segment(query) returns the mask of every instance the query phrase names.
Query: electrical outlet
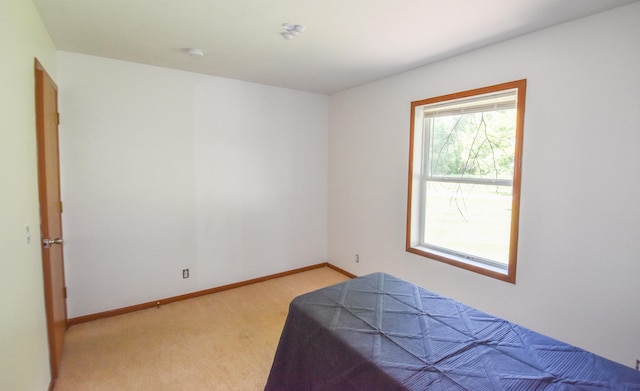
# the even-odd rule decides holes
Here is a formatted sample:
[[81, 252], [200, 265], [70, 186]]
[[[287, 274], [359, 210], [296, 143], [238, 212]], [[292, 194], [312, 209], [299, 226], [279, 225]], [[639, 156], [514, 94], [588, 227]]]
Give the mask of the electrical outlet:
[[360, 259], [359, 255], [357, 254], [355, 254], [355, 262], [358, 263], [359, 263]]
[[183, 269], [182, 271], [182, 275], [183, 279], [185, 279], [189, 278], [189, 269]]

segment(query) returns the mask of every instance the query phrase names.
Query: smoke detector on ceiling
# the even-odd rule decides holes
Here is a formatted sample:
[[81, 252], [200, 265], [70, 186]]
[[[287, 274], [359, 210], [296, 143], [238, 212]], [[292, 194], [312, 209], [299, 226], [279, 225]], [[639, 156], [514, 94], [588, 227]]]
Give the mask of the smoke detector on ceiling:
[[201, 49], [195, 48], [191, 48], [187, 50], [187, 53], [190, 57], [195, 58], [202, 58], [204, 55], [204, 51]]

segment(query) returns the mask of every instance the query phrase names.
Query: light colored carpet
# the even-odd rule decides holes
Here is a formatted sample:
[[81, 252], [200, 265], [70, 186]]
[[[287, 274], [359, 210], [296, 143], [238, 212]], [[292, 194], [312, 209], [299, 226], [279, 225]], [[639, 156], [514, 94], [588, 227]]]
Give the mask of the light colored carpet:
[[316, 269], [209, 295], [164, 305], [159, 307], [72, 326], [67, 332], [60, 372], [55, 391], [130, 390], [263, 390], [265, 385], [290, 302], [297, 295], [347, 280], [346, 276], [326, 267]]

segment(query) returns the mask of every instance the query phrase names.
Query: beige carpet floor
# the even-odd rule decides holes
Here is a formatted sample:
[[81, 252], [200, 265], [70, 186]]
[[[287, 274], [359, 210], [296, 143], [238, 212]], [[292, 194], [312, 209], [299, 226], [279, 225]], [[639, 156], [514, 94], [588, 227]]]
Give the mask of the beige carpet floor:
[[67, 332], [60, 372], [55, 391], [132, 390], [229, 390], [238, 391], [263, 390], [265, 385], [290, 302], [297, 295], [347, 280], [345, 275], [324, 267], [238, 288], [131, 313], [72, 326]]

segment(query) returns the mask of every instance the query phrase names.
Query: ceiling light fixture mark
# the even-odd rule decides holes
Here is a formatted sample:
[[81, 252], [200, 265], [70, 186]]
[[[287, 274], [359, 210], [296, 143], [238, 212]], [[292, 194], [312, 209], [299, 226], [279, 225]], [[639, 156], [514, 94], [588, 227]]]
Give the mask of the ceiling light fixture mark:
[[289, 40], [293, 38], [301, 33], [305, 31], [305, 27], [303, 25], [299, 25], [290, 23], [283, 23], [282, 26], [285, 31], [281, 32], [282, 37], [287, 40]]

